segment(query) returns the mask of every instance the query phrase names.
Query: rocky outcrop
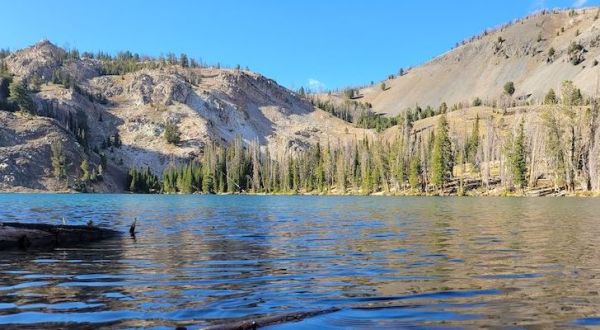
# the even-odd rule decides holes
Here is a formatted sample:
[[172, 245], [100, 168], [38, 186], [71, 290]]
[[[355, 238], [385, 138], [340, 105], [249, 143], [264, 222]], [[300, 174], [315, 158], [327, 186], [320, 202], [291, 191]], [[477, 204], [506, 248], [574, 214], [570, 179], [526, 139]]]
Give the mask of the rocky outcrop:
[[186, 103], [187, 99], [191, 92], [189, 84], [178, 74], [165, 74], [161, 72], [153, 71], [143, 71], [145, 72], [136, 73], [126, 89], [137, 105], [141, 105], [153, 103], [163, 105], [171, 105], [175, 102]]
[[300, 98], [296, 94], [285, 88], [277, 84], [276, 82], [261, 75], [239, 70], [233, 71], [225, 71], [220, 73], [224, 89], [233, 99], [235, 103], [247, 104], [249, 100], [260, 100], [257, 105], [277, 106], [283, 115], [300, 114], [306, 113], [313, 111], [313, 107], [307, 100]]
[[[0, 112], [3, 121], [0, 136], [0, 190], [48, 190], [52, 191], [72, 189], [81, 172], [79, 167], [83, 159], [87, 159], [93, 168], [97, 168], [102, 158], [106, 163], [102, 182], [93, 183], [90, 188], [95, 191], [122, 191], [128, 168], [150, 167], [155, 173], [161, 173], [171, 162], [184, 162], [202, 155], [203, 149], [209, 143], [228, 144], [239, 136], [246, 144], [257, 142], [264, 147], [268, 146], [271, 156], [276, 157], [285, 153], [305, 150], [318, 141], [327, 141], [330, 135], [344, 134], [343, 137], [364, 136], [365, 132], [322, 111], [315, 109], [303, 98], [262, 75], [242, 70], [210, 68], [187, 68], [155, 62], [136, 62], [141, 69], [113, 76], [103, 75], [102, 62], [94, 59], [79, 58], [45, 41], [14, 53], [5, 59], [9, 70], [18, 79], [35, 78], [38, 82], [45, 81], [31, 96], [34, 106], [31, 116]], [[50, 144], [56, 141], [63, 141], [70, 164], [69, 180], [54, 181], [50, 159]], [[167, 143], [164, 134], [166, 122], [174, 123], [180, 131], [180, 142], [176, 145]], [[55, 84], [51, 76], [57, 74], [66, 75], [73, 79], [67, 83]]]
[[93, 92], [98, 93], [105, 98], [109, 99], [113, 97], [118, 96], [122, 94], [125, 89], [116, 82], [114, 77], [110, 76], [101, 76], [92, 79], [88, 82]]
[[50, 81], [54, 72], [60, 68], [66, 57], [67, 52], [46, 40], [41, 42], [10, 55], [4, 60], [10, 72], [22, 78], [30, 78], [35, 75], [43, 81]]
[[78, 172], [76, 168], [83, 156], [83, 151], [79, 146], [74, 137], [66, 131], [54, 120], [40, 117], [32, 118], [18, 114], [0, 111], [0, 190], [6, 191], [33, 190], [43, 190], [62, 191], [67, 190], [67, 186], [53, 179], [51, 159], [51, 143], [60, 142], [63, 146], [65, 156], [73, 164], [69, 172], [71, 177], [76, 177]]
[[67, 74], [71, 77], [76, 81], [80, 83], [84, 83], [90, 79], [97, 77], [101, 74], [101, 64], [99, 61], [91, 59], [84, 58], [77, 60], [66, 60], [61, 68], [62, 72]]
[[21, 79], [36, 79], [40, 82], [49, 82], [57, 72], [69, 76], [79, 82], [90, 79], [99, 75], [101, 71], [101, 65], [99, 61], [88, 59], [83, 59], [75, 60], [67, 58], [67, 52], [48, 41], [45, 40], [32, 46], [16, 52], [10, 55], [4, 60], [10, 72], [14, 74]]

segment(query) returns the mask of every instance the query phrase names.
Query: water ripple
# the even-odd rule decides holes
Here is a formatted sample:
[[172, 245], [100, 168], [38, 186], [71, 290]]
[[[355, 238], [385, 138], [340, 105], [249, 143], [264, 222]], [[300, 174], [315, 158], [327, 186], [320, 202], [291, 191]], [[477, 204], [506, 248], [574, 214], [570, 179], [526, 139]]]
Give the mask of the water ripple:
[[34, 253], [15, 251], [0, 254], [0, 324], [13, 327], [62, 328], [88, 324], [111, 327], [171, 328], [178, 325], [199, 327], [256, 317], [337, 307], [341, 310], [273, 328], [378, 328], [529, 327], [552, 328], [590, 327], [599, 326], [600, 304], [600, 228], [598, 221], [600, 203], [591, 199], [397, 198], [376, 197], [174, 196], [96, 195], [20, 195], [0, 194], [0, 220], [60, 222], [64, 215], [72, 224], [83, 224], [90, 220], [105, 226], [126, 231], [133, 218], [138, 217], [139, 234], [136, 240], [125, 238], [96, 243], [87, 246]]

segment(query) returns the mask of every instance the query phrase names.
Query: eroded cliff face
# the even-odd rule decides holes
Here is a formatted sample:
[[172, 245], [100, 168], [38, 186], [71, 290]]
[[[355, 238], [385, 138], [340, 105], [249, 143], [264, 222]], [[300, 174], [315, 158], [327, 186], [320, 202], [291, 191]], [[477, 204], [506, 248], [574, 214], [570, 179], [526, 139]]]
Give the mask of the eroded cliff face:
[[[72, 189], [73, 180], [82, 174], [79, 165], [84, 158], [90, 158], [91, 163], [100, 163], [99, 156], [88, 156], [83, 148], [76, 140], [73, 135], [62, 127], [57, 120], [53, 119], [0, 111], [0, 190], [5, 191], [68, 191]], [[67, 161], [66, 167], [68, 178], [59, 181], [53, 173], [52, 160], [52, 145], [57, 143], [62, 146], [62, 152]], [[122, 178], [123, 174], [116, 168], [106, 168], [105, 180], [95, 185], [94, 191], [121, 191], [123, 185], [119, 182], [115, 182], [115, 178]]]
[[[100, 59], [75, 58], [46, 40], [31, 47], [15, 52], [3, 60], [14, 79], [37, 83], [40, 88], [31, 95], [34, 105], [34, 116], [2, 113], [7, 122], [0, 150], [0, 158], [7, 159], [4, 166], [6, 180], [1, 190], [35, 189], [51, 191], [69, 189], [52, 180], [49, 150], [40, 147], [41, 140], [23, 137], [19, 140], [19, 154], [8, 143], [11, 135], [19, 136], [18, 127], [25, 126], [37, 131], [40, 136], [53, 136], [62, 130], [62, 137], [51, 138], [44, 146], [48, 146], [52, 140], [60, 139], [69, 151], [68, 156], [71, 162], [68, 182], [74, 182], [80, 173], [79, 164], [85, 157], [94, 168], [100, 165], [100, 154], [106, 155], [108, 166], [104, 175], [107, 181], [93, 185], [95, 190], [108, 191], [120, 191], [124, 189], [124, 174], [129, 168], [149, 167], [157, 174], [172, 162], [183, 162], [198, 157], [208, 143], [229, 144], [239, 135], [247, 144], [256, 142], [275, 156], [302, 151], [318, 141], [334, 143], [371, 134], [313, 107], [310, 103], [271, 80], [253, 72], [241, 70], [209, 68], [183, 68], [176, 65], [150, 65], [122, 75], [105, 75]], [[181, 134], [181, 144], [168, 144], [164, 137], [165, 124], [169, 122], [177, 124]], [[25, 164], [23, 160], [30, 156], [36, 160]], [[114, 145], [115, 137], [121, 142], [118, 147]], [[65, 86], [64, 77], [68, 77], [69, 85]]]

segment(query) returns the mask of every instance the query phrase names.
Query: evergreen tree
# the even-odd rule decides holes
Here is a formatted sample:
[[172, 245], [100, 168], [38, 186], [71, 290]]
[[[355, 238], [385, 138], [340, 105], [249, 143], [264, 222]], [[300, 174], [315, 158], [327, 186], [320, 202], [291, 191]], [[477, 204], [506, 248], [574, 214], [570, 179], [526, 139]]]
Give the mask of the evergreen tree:
[[183, 52], [180, 56], [179, 60], [180, 64], [181, 67], [185, 68], [189, 67], [189, 61], [187, 55], [184, 53]]
[[165, 125], [164, 137], [168, 143], [176, 145], [180, 142], [180, 134], [178, 126], [174, 123], [169, 121]]
[[544, 104], [549, 105], [557, 104], [558, 102], [558, 100], [555, 91], [551, 88], [545, 96], [544, 100]]
[[122, 143], [119, 132], [120, 131], [116, 131], [113, 138], [114, 138], [114, 142], [113, 143], [114, 147], [118, 148], [121, 147]]
[[516, 136], [512, 145], [512, 150], [509, 154], [509, 162], [512, 174], [513, 180], [514, 185], [518, 188], [523, 188], [526, 184], [526, 150], [525, 141], [524, 124], [524, 120], [522, 119], [519, 125], [518, 131]]
[[306, 93], [304, 87], [300, 87], [299, 92], [298, 90], [298, 94], [302, 97], [305, 97], [306, 95]]
[[13, 80], [9, 86], [9, 93], [10, 95], [8, 99], [11, 102], [15, 105], [17, 109], [23, 112], [32, 113], [32, 115], [35, 111], [33, 102], [30, 96], [30, 92], [26, 84], [23, 80]]
[[419, 189], [420, 191], [420, 180], [421, 172], [420, 161], [418, 157], [414, 156], [410, 158], [409, 171], [409, 183], [412, 189]]
[[507, 95], [512, 96], [515, 92], [516, 91], [515, 87], [514, 82], [510, 81], [504, 85], [504, 91]]
[[52, 164], [54, 177], [59, 180], [66, 178], [67, 174], [67, 161], [63, 151], [63, 146], [62, 142], [58, 141], [51, 144], [51, 162]]
[[137, 180], [138, 180], [137, 173], [133, 170], [129, 172], [130, 181], [129, 179], [129, 191], [132, 192], [137, 192], [138, 183]]
[[563, 81], [562, 86], [561, 84], [562, 104], [565, 106], [576, 106], [580, 105], [583, 101], [583, 97], [580, 89], [576, 87], [572, 81], [566, 80], [568, 81]]
[[149, 167], [144, 170], [138, 170], [134, 168], [129, 171], [127, 179], [127, 186], [129, 187], [129, 191], [135, 193], [156, 193], [160, 192], [161, 186], [159, 178], [155, 175], [154, 175]]
[[92, 182], [96, 182], [98, 179], [98, 172], [96, 168], [92, 168], [92, 170], [90, 174], [89, 180]]
[[449, 129], [447, 120], [444, 114], [442, 115], [439, 120], [434, 140], [431, 156], [431, 183], [438, 188], [442, 188], [446, 181], [452, 176], [453, 164], [453, 159], [451, 142], [449, 136]]
[[87, 182], [90, 181], [90, 169], [89, 162], [85, 158], [81, 163], [80, 167], [81, 171], [81, 179], [83, 182]]
[[476, 158], [479, 146], [479, 116], [477, 113], [476, 118], [476, 119], [473, 125], [473, 127], [470, 138], [468, 139], [467, 148], [467, 159], [471, 164], [475, 164], [476, 160]]
[[440, 105], [439, 110], [439, 114], [446, 114], [448, 111], [448, 107], [446, 103], [447, 102], [444, 102]]
[[213, 193], [215, 192], [214, 185], [214, 177], [209, 165], [205, 163], [204, 163], [202, 168], [203, 170], [202, 191], [202, 192], [206, 194]]

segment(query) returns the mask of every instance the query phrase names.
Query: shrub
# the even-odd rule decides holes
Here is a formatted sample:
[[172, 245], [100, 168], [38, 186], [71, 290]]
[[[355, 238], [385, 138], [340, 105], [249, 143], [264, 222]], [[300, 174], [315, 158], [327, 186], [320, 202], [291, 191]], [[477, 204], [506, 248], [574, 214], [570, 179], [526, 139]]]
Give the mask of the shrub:
[[180, 142], [180, 133], [178, 127], [175, 123], [171, 122], [167, 122], [165, 126], [165, 129], [164, 134], [165, 138], [168, 143], [176, 145]]
[[515, 92], [515, 87], [514, 82], [510, 81], [511, 82], [507, 82], [504, 86], [504, 92], [509, 95], [512, 96]]
[[584, 61], [585, 59], [583, 55], [585, 51], [584, 47], [579, 43], [577, 43], [573, 41], [570, 45], [568, 49], [569, 60], [573, 65], [577, 65]]
[[558, 102], [557, 97], [555, 91], [551, 88], [546, 95], [544, 99], [544, 104], [550, 105], [553, 104], [557, 104]]
[[355, 96], [355, 90], [351, 88], [345, 89], [343, 93], [345, 97], [349, 99], [353, 99]]

